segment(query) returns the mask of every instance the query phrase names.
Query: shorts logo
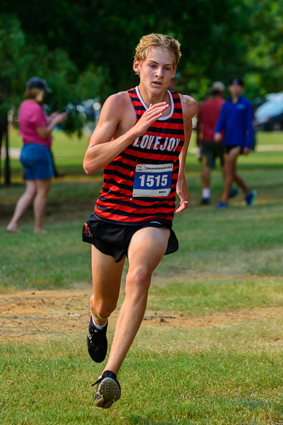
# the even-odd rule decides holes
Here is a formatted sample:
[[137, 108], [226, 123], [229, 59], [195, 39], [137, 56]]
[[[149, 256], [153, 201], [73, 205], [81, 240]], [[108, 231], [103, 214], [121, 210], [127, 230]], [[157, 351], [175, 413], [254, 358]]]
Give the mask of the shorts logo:
[[90, 229], [87, 223], [85, 223], [84, 226], [83, 230], [83, 234], [86, 236], [91, 236], [92, 238], [92, 235], [90, 231]]

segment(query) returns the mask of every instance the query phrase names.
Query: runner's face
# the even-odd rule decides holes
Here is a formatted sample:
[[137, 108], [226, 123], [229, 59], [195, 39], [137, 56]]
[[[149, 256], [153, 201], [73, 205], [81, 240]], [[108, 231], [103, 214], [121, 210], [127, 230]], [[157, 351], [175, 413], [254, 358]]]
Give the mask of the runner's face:
[[152, 48], [149, 52], [145, 60], [140, 64], [138, 61], [134, 60], [134, 70], [139, 73], [140, 77], [140, 82], [147, 89], [154, 94], [158, 94], [163, 91], [166, 90], [172, 78], [175, 74], [176, 68], [174, 65], [172, 56], [166, 48]]

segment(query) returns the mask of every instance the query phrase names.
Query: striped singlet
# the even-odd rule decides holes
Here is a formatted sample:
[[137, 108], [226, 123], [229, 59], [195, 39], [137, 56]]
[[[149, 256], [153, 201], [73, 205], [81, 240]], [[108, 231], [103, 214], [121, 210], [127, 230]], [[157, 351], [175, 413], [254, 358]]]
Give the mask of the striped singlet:
[[[94, 214], [103, 220], [109, 220], [126, 225], [137, 224], [153, 220], [159, 220], [172, 222], [175, 209], [176, 186], [178, 178], [179, 164], [178, 158], [184, 143], [184, 136], [183, 117], [180, 97], [178, 93], [168, 91], [171, 102], [171, 109], [167, 116], [160, 118], [149, 127], [145, 134], [135, 140], [118, 156], [104, 168], [104, 184], [94, 209]], [[147, 109], [137, 87], [128, 91], [131, 100], [136, 112], [136, 123]]]

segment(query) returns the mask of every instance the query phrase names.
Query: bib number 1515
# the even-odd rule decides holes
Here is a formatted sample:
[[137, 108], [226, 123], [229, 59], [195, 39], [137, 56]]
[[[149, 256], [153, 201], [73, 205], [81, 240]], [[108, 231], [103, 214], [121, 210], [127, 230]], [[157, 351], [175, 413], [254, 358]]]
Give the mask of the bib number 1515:
[[173, 168], [173, 164], [138, 164], [135, 170], [135, 174], [133, 192], [133, 197], [167, 197], [171, 190], [172, 172]]
[[159, 186], [163, 187], [167, 186], [168, 180], [168, 175], [166, 174], [161, 175], [143, 175], [139, 176], [140, 182], [140, 186], [143, 187], [152, 187], [154, 186], [159, 187]]

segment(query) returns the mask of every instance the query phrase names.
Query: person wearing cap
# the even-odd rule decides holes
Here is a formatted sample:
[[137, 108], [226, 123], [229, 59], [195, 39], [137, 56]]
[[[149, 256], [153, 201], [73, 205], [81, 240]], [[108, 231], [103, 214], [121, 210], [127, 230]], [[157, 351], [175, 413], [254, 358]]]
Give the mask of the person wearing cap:
[[12, 218], [6, 229], [9, 232], [14, 233], [19, 231], [18, 225], [21, 218], [30, 205], [33, 203], [34, 215], [35, 220], [34, 227], [34, 233], [43, 232], [43, 222], [48, 194], [50, 190], [51, 180], [54, 174], [52, 163], [51, 150], [52, 138], [51, 133], [56, 125], [63, 122], [67, 119], [67, 114], [55, 112], [51, 116], [47, 117], [44, 112], [42, 105], [46, 94], [52, 91], [48, 86], [44, 79], [37, 77], [33, 77], [27, 82], [25, 94], [24, 95], [25, 99], [21, 104], [19, 110], [19, 131], [23, 141], [23, 145], [20, 157], [20, 161], [24, 168], [26, 187], [24, 194], [19, 198]]
[[249, 189], [244, 181], [238, 174], [236, 170], [236, 165], [237, 159], [240, 154], [248, 155], [252, 146], [254, 134], [253, 121], [253, 108], [251, 102], [242, 95], [244, 88], [244, 81], [240, 78], [234, 78], [230, 80], [229, 87], [231, 98], [226, 101], [222, 108], [215, 130], [214, 141], [219, 142], [223, 139], [221, 131], [225, 131], [224, 144], [224, 187], [221, 201], [217, 208], [220, 209], [227, 207], [233, 181], [236, 181], [237, 185], [241, 188], [245, 196], [245, 201], [247, 205], [253, 205], [257, 192]]
[[202, 171], [201, 170], [202, 194], [201, 205], [206, 205], [210, 203], [210, 184], [211, 170], [215, 168], [216, 160], [218, 157], [222, 167], [224, 163], [223, 156], [223, 145], [222, 141], [215, 142], [214, 137], [214, 130], [222, 107], [225, 102], [223, 97], [224, 95], [225, 87], [223, 83], [219, 81], [212, 83], [211, 90], [212, 97], [201, 104], [198, 114], [197, 120], [196, 133], [197, 137], [196, 142], [201, 151]]

